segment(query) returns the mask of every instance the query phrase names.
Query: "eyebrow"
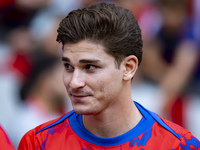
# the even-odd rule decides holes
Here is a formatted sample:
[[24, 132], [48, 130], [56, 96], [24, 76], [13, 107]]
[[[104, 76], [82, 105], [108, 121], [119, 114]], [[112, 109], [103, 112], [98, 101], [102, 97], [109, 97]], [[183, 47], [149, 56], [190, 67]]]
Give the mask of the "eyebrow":
[[[78, 61], [80, 62], [78, 63], [97, 63], [101, 61], [97, 59], [82, 59]], [[70, 59], [66, 57], [62, 57], [62, 61], [69, 62], [70, 62]]]
[[62, 61], [69, 62], [70, 62], [70, 59], [66, 57], [62, 57]]
[[97, 63], [101, 61], [94, 59], [93, 59], [83, 59], [78, 62], [83, 63]]

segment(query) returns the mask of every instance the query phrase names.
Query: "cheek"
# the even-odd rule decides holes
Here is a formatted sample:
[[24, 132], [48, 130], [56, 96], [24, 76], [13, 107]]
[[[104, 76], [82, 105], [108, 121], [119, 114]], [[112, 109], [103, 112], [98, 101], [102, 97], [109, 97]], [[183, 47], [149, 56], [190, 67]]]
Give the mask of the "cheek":
[[94, 92], [98, 95], [95, 96], [99, 96], [98, 94], [104, 93], [105, 92], [107, 87], [106, 88], [108, 80], [106, 76], [102, 74], [98, 74], [94, 77], [87, 77], [87, 81], [86, 85]]
[[95, 80], [94, 85], [98, 86], [98, 91], [96, 92], [100, 92], [101, 96], [104, 97], [112, 97], [116, 95], [117, 95], [117, 94], [119, 91], [121, 85], [120, 84], [120, 79], [121, 79], [119, 74], [114, 74], [112, 75], [102, 75], [100, 79], [99, 77], [99, 80]]

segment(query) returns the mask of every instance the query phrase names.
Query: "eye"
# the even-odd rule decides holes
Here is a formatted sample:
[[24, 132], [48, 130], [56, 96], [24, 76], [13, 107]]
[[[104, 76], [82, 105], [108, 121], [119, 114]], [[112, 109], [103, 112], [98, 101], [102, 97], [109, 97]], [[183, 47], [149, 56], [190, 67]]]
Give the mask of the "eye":
[[92, 71], [93, 70], [97, 68], [96, 66], [88, 64], [88, 65], [85, 66], [85, 69], [88, 70]]
[[69, 71], [73, 71], [73, 68], [70, 64], [66, 63], [64, 64], [65, 70]]

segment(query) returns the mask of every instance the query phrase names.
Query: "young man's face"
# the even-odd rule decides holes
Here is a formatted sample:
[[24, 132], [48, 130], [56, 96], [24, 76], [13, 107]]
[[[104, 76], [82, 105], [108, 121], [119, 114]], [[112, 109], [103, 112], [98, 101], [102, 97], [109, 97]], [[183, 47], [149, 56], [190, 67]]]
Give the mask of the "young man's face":
[[123, 81], [123, 66], [119, 69], [115, 66], [115, 62], [114, 57], [106, 53], [101, 45], [92, 42], [86, 41], [82, 41], [76, 44], [70, 44], [68, 43], [64, 45], [63, 56], [63, 63], [65, 67], [63, 79], [64, 79], [64, 83], [71, 100], [74, 110], [79, 114], [89, 115], [93, 114], [97, 114], [104, 110], [108, 109], [112, 109], [117, 103], [118, 99], [120, 99], [120, 92], [123, 84], [122, 79]]

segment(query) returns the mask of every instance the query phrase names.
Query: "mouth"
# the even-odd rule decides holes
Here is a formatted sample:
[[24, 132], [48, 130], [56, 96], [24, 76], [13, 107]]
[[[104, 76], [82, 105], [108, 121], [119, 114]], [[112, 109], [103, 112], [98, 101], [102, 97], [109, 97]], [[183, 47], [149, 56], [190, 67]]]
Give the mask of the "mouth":
[[79, 101], [83, 100], [88, 97], [90, 96], [88, 95], [78, 95], [70, 94], [71, 98], [77, 101]]
[[82, 102], [88, 100], [88, 96], [89, 97], [93, 96], [93, 93], [89, 91], [77, 90], [72, 90], [70, 88], [68, 92], [71, 99], [72, 100], [76, 102]]
[[72, 97], [87, 97], [87, 95], [75, 95], [71, 94]]

